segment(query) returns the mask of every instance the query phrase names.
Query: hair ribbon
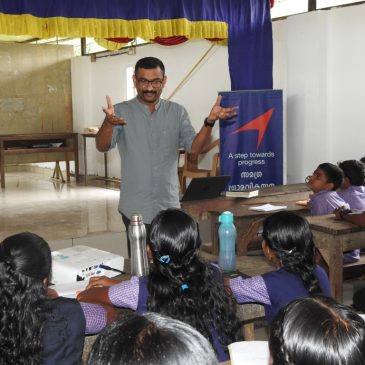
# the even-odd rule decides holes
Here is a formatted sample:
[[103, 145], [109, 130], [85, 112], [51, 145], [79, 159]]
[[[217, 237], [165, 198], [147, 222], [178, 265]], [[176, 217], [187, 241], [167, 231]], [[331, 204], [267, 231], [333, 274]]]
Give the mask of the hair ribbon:
[[189, 288], [188, 284], [184, 283], [179, 287], [183, 290], [182, 291], [189, 289], [187, 288]]
[[160, 256], [158, 259], [158, 261], [162, 263], [163, 264], [169, 264], [171, 260], [170, 255], [162, 255], [164, 256]]

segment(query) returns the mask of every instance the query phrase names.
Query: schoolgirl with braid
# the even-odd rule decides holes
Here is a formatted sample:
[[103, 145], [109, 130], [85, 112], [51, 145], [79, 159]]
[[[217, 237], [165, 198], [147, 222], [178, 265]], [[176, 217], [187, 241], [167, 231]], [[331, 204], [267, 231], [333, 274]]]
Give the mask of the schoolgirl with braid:
[[234, 300], [226, 294], [223, 284], [223, 280], [218, 267], [202, 262], [198, 255], [201, 244], [198, 226], [192, 217], [180, 209], [172, 208], [160, 212], [153, 220], [150, 227], [149, 247], [148, 251], [153, 263], [153, 268], [147, 277], [133, 277], [127, 281], [120, 282], [104, 277], [92, 278], [86, 291], [79, 293], [78, 300], [85, 301], [110, 303], [118, 307], [129, 308], [139, 313], [150, 312], [160, 313], [189, 324], [196, 329], [209, 340], [216, 352], [219, 362], [229, 359], [227, 345], [241, 339], [241, 325], [236, 317]]
[[50, 247], [42, 237], [30, 232], [23, 232], [8, 237], [0, 243], [0, 365], [81, 365], [85, 334], [93, 334], [103, 329], [96, 323], [91, 323], [87, 318], [89, 312], [98, 311], [105, 319], [105, 323], [114, 319], [113, 310], [97, 304], [80, 303], [74, 299], [59, 297], [57, 293], [48, 287], [50, 281], [52, 265], [52, 259]]
[[328, 277], [324, 269], [315, 263], [315, 248], [312, 233], [306, 220], [302, 217], [288, 211], [281, 211], [264, 219], [262, 237], [263, 237], [262, 248], [266, 257], [277, 269], [259, 276], [245, 279], [239, 277], [229, 280], [229, 285], [238, 303], [252, 302], [261, 303], [265, 306], [265, 314], [269, 325], [279, 309], [291, 301], [300, 297], [306, 297], [314, 294], [331, 295]]

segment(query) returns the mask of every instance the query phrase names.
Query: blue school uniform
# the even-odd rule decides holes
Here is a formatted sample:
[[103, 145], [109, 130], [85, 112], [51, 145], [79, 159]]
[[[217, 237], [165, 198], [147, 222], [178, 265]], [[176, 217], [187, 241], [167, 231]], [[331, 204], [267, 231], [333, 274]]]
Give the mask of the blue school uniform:
[[[265, 304], [265, 312], [268, 323], [270, 324], [276, 313], [284, 306], [291, 301], [301, 297], [305, 297], [309, 296], [309, 292], [305, 287], [303, 282], [300, 276], [281, 268], [281, 269], [267, 273], [262, 275], [268, 292], [271, 304]], [[318, 280], [323, 295], [327, 296], [331, 296], [330, 286], [327, 274], [323, 268], [317, 265], [315, 269], [315, 274]]]

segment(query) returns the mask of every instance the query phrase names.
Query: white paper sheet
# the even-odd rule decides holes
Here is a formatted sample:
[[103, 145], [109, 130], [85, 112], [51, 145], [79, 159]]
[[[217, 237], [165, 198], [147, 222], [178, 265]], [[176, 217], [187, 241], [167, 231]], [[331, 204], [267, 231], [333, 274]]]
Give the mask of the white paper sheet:
[[287, 209], [287, 206], [283, 206], [267, 204], [263, 204], [265, 205], [257, 206], [253, 206], [248, 208], [248, 209], [258, 211], [268, 212], [273, 211], [283, 210]]
[[242, 341], [230, 344], [228, 347], [231, 359], [231, 365], [269, 365], [269, 349], [267, 341]]
[[83, 280], [85, 281], [80, 281], [69, 283], [63, 283], [50, 286], [50, 288], [55, 290], [59, 295], [60, 296], [70, 298], [76, 298], [77, 292], [85, 290], [86, 287], [89, 281], [87, 280]]

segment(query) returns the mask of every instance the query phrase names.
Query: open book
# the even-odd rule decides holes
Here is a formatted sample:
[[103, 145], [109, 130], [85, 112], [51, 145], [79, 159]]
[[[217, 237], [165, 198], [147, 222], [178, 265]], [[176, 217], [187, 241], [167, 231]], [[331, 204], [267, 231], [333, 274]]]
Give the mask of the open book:
[[268, 341], [242, 341], [240, 342], [236, 342], [229, 345], [228, 346], [230, 356], [232, 365], [268, 365], [270, 356], [269, 353]]
[[259, 190], [246, 190], [244, 191], [227, 191], [223, 194], [227, 197], [236, 197], [249, 198], [258, 196], [259, 192]]

